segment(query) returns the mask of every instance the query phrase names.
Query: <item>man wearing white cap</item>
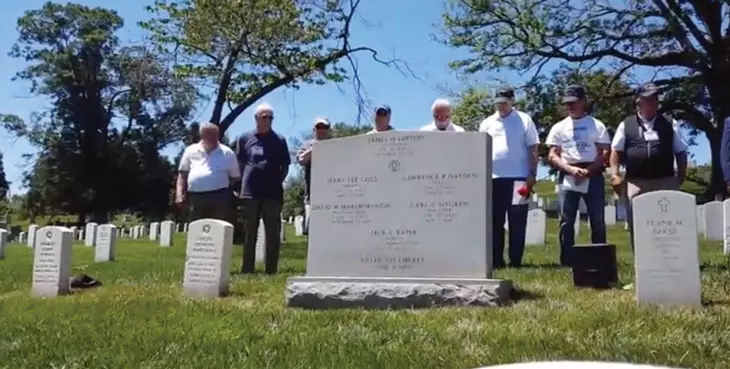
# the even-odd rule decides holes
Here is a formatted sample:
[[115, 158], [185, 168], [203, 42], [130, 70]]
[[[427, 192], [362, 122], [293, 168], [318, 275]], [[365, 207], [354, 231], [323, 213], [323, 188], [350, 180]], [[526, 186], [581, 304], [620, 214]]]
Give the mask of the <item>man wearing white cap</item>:
[[432, 105], [431, 109], [433, 118], [432, 122], [420, 128], [420, 131], [442, 131], [465, 132], [464, 128], [461, 127], [452, 123], [451, 119], [452, 115], [452, 108], [450, 102], [445, 99], [437, 99]]
[[312, 149], [317, 142], [331, 138], [331, 124], [327, 118], [319, 117], [315, 119], [313, 129], [313, 138], [303, 143], [297, 156], [298, 163], [303, 166], [304, 170], [305, 182], [304, 199], [305, 217], [303, 231], [304, 235], [308, 235], [310, 215], [311, 209], [310, 204], [311, 182], [311, 159]]

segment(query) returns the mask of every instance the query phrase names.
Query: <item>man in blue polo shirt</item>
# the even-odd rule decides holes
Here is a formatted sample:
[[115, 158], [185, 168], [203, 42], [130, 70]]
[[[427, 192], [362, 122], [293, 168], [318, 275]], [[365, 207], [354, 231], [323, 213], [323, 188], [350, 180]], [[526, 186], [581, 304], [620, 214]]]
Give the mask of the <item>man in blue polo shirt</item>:
[[260, 219], [264, 221], [266, 251], [265, 260], [265, 270], [268, 275], [277, 273], [280, 245], [281, 214], [283, 199], [283, 183], [287, 175], [290, 162], [290, 156], [286, 139], [272, 130], [271, 126], [274, 118], [273, 109], [270, 105], [264, 103], [257, 107], [254, 116], [256, 124], [255, 130], [241, 135], [237, 142], [236, 148], [238, 161], [241, 168], [242, 180], [240, 195], [242, 202], [245, 235], [242, 273], [253, 273], [256, 259], [255, 255], [257, 232]]

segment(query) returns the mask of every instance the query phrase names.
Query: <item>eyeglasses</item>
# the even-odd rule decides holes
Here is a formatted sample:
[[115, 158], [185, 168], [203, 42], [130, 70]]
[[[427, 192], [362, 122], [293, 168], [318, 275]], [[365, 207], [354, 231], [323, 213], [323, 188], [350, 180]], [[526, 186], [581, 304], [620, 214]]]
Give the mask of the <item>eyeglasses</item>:
[[265, 120], [273, 120], [274, 118], [274, 116], [272, 115], [260, 115], [259, 118]]

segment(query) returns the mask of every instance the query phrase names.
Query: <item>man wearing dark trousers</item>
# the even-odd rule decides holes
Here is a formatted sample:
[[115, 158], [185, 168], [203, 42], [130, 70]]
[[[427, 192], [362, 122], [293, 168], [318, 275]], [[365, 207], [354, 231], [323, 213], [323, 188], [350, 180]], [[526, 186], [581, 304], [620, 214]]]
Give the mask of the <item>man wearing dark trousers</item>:
[[498, 90], [495, 97], [495, 113], [487, 118], [480, 124], [479, 131], [488, 133], [492, 139], [492, 181], [493, 257], [493, 267], [499, 268], [504, 266], [505, 219], [509, 220], [509, 264], [512, 268], [521, 266], [524, 252], [528, 211], [528, 204], [521, 201], [514, 203], [512, 199], [519, 199], [520, 195], [515, 193], [523, 185], [529, 195], [535, 182], [537, 166], [539, 137], [534, 123], [530, 116], [513, 108], [515, 93], [511, 88], [505, 87]]
[[277, 273], [280, 248], [281, 213], [283, 200], [283, 183], [287, 175], [290, 162], [290, 156], [286, 139], [272, 130], [272, 123], [274, 118], [273, 109], [269, 104], [261, 104], [256, 109], [254, 116], [256, 124], [255, 130], [243, 134], [238, 140], [236, 147], [239, 164], [241, 168], [242, 178], [241, 190], [239, 195], [242, 200], [242, 208], [244, 223], [244, 247], [242, 273], [254, 273], [257, 232], [260, 219], [263, 219], [265, 234], [265, 270], [268, 275]]

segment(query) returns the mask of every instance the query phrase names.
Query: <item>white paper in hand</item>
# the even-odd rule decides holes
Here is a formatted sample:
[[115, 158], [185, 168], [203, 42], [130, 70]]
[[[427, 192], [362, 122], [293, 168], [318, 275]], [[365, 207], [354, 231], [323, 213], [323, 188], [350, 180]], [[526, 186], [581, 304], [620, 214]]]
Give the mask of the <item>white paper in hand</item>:
[[521, 205], [528, 204], [530, 199], [529, 196], [525, 198], [521, 196], [518, 192], [518, 190], [524, 186], [525, 186], [525, 181], [515, 181], [514, 183], [513, 190], [513, 194], [512, 205]]
[[571, 191], [575, 192], [584, 193], [584, 194], [588, 192], [589, 182], [589, 178], [583, 178], [578, 184], [575, 177], [570, 175], [565, 175], [561, 185], [563, 190]]

